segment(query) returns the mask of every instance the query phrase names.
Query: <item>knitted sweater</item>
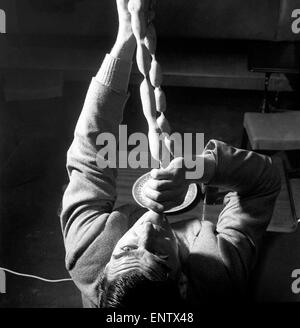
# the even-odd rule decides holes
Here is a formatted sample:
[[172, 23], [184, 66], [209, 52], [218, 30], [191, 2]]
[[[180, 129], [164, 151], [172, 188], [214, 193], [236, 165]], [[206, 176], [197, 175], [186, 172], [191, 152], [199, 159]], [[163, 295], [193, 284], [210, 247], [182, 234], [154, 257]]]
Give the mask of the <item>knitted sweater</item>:
[[[123, 235], [145, 211], [139, 207], [125, 204], [121, 208], [113, 210], [117, 195], [116, 190], [117, 169], [101, 169], [97, 166], [96, 157], [101, 147], [96, 144], [97, 136], [102, 132], [109, 132], [115, 135], [118, 141], [118, 128], [122, 120], [123, 110], [128, 97], [126, 93], [131, 65], [107, 55], [97, 76], [92, 80], [86, 98], [84, 106], [76, 127], [73, 142], [67, 154], [67, 168], [70, 180], [63, 198], [61, 221], [66, 251], [66, 267], [83, 296], [85, 306], [97, 308], [99, 277], [110, 258], [115, 245]], [[177, 234], [180, 246], [183, 250], [182, 265], [184, 272], [188, 279], [187, 292], [187, 303], [196, 306], [206, 300], [212, 300], [239, 296], [244, 293], [250, 273], [254, 265], [264, 232], [271, 218], [276, 198], [280, 189], [280, 178], [269, 157], [231, 147], [220, 141], [211, 140], [204, 150], [210, 158], [209, 164], [214, 166], [213, 175], [210, 180], [211, 185], [222, 186], [232, 190], [225, 198], [225, 206], [216, 225], [208, 221], [200, 221], [200, 217], [190, 221], [177, 224], [173, 227]]]

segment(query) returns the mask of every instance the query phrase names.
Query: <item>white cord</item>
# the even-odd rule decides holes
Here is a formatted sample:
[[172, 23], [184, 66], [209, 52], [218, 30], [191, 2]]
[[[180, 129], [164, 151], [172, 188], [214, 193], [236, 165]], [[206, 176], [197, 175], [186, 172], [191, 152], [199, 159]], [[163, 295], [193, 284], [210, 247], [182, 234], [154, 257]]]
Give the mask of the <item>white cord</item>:
[[19, 276], [36, 279], [39, 280], [50, 283], [58, 283], [72, 281], [72, 279], [71, 278], [57, 279], [56, 280], [48, 279], [33, 275], [20, 273], [15, 271], [11, 270], [1, 267], [0, 268], [0, 272], [1, 270], [5, 272], [6, 272]]

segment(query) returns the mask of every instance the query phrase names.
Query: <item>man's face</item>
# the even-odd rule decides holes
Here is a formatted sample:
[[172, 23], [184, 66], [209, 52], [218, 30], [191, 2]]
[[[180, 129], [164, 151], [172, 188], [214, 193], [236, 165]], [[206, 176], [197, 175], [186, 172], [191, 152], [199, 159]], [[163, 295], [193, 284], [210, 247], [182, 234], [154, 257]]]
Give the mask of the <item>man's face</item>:
[[158, 280], [164, 280], [168, 271], [169, 276], [175, 278], [180, 266], [178, 251], [178, 246], [176, 238], [167, 220], [163, 215], [159, 215], [151, 211], [143, 215], [119, 241], [116, 245], [110, 260], [106, 267], [107, 279], [112, 280], [121, 274], [125, 274], [133, 270], [137, 270]]

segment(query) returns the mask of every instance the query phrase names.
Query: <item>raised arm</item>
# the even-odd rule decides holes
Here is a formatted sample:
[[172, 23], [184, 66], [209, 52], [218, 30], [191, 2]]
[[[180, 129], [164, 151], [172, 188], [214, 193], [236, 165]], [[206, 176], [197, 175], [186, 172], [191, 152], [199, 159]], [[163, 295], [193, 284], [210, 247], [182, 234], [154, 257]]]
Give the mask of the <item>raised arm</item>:
[[211, 157], [215, 163], [215, 169], [209, 180], [210, 184], [224, 187], [232, 191], [225, 196], [225, 209], [221, 212], [216, 228], [209, 222], [202, 222], [202, 229], [191, 250], [191, 255], [189, 259], [189, 268], [193, 273], [192, 277], [194, 281], [190, 283], [195, 287], [194, 303], [201, 301], [200, 295], [208, 295], [212, 301], [216, 297], [220, 300], [224, 298], [228, 300], [232, 298], [235, 300], [245, 293], [250, 274], [256, 262], [258, 252], [261, 246], [262, 238], [271, 219], [277, 197], [281, 186], [279, 173], [272, 163], [271, 158], [249, 151], [238, 149], [227, 145], [222, 142], [213, 140], [208, 143], [205, 152], [209, 152]]
[[[202, 301], [204, 297], [216, 297], [222, 295], [228, 297], [236, 292], [240, 294], [245, 289], [249, 274], [255, 263], [256, 258], [262, 239], [272, 215], [276, 199], [280, 189], [280, 177], [270, 158], [253, 152], [235, 148], [217, 140], [211, 140], [207, 145], [202, 155], [204, 159], [204, 174], [198, 182], [219, 186], [231, 190], [225, 198], [225, 207], [220, 216], [216, 227], [209, 221], [200, 222], [202, 227], [190, 250], [190, 254], [187, 264], [187, 269], [189, 273], [193, 303], [197, 304]], [[146, 193], [149, 206], [157, 210], [162, 210], [171, 205], [176, 207], [182, 200], [182, 195], [190, 182], [185, 179], [186, 170], [183, 158], [178, 158], [165, 169], [151, 171], [154, 178], [148, 182]]]
[[[101, 148], [97, 143], [97, 139], [100, 133], [112, 133], [118, 141], [119, 125], [122, 121], [123, 111], [127, 98], [127, 91], [133, 56], [135, 49], [135, 40], [132, 34], [129, 14], [126, 8], [127, 0], [118, 0], [119, 26], [119, 33], [115, 44], [110, 54], [106, 55], [98, 74], [93, 79], [90, 85], [82, 111], [75, 129], [74, 139], [67, 155], [67, 169], [70, 181], [63, 198], [61, 221], [66, 251], [66, 265], [76, 283], [82, 291], [89, 296], [93, 294], [93, 284], [96, 284], [97, 277], [110, 256], [109, 244], [114, 242], [110, 228], [113, 224], [114, 217], [111, 213], [116, 197], [115, 181], [117, 173], [115, 169], [109, 168], [101, 169], [97, 164], [100, 159], [98, 155]], [[107, 241], [107, 248], [103, 246], [105, 237]], [[98, 246], [99, 252], [95, 253]]]
[[[254, 152], [235, 148], [218, 141], [212, 140], [207, 145], [206, 150], [211, 150], [216, 163], [216, 169], [210, 181], [210, 184], [224, 187], [232, 191], [225, 198], [225, 203], [226, 207], [220, 215], [217, 228], [219, 232], [223, 231], [229, 226], [237, 231], [241, 231], [250, 238], [253, 244], [259, 244], [261, 234], [267, 226], [272, 216], [276, 198], [280, 190], [281, 185], [280, 180], [280, 175], [277, 169], [273, 164], [271, 158]], [[238, 212], [234, 211], [236, 206], [239, 207]], [[233, 218], [229, 221], [229, 216]]]
[[224, 262], [235, 282], [236, 287], [242, 289], [246, 282], [254, 265], [259, 250], [261, 246], [262, 240], [272, 216], [276, 200], [281, 188], [280, 176], [279, 172], [272, 162], [270, 157], [258, 154], [254, 152], [238, 149], [227, 145], [221, 142], [211, 141], [207, 147], [212, 149], [217, 162], [216, 171], [211, 184], [221, 185], [233, 191], [224, 198], [225, 208], [220, 214], [217, 226], [219, 251], [223, 258]]

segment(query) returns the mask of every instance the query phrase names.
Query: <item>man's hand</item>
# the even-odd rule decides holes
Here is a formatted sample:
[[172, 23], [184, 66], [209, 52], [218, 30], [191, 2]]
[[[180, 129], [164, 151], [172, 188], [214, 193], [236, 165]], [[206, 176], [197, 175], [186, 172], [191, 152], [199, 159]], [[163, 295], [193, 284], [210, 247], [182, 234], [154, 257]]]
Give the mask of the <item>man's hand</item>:
[[[134, 53], [136, 46], [136, 41], [132, 29], [132, 19], [131, 14], [129, 10], [129, 0], [116, 0], [117, 7], [118, 13], [119, 24], [118, 35], [114, 46], [111, 52], [111, 54], [113, 57], [121, 59], [125, 61], [131, 62], [133, 58]], [[154, 14], [153, 7], [154, 3], [153, 0], [133, 0], [130, 6], [141, 5], [143, 12], [147, 13], [146, 15], [147, 23], [150, 23], [154, 18]]]
[[114, 46], [111, 51], [111, 55], [116, 58], [122, 59], [123, 61], [132, 62], [134, 53], [136, 47], [136, 43], [135, 38], [133, 34], [131, 22], [131, 15], [128, 9], [129, 0], [116, 0], [117, 8], [118, 12], [119, 26], [117, 38]]
[[154, 13], [154, 4], [155, 4], [154, 0], [116, 0], [117, 4], [119, 21], [119, 34], [125, 35], [128, 38], [133, 34], [132, 27], [130, 8], [134, 11], [143, 12], [145, 16], [145, 23], [146, 25], [151, 22], [154, 18], [155, 14]]
[[191, 181], [185, 179], [186, 168], [184, 164], [184, 160], [181, 156], [173, 160], [167, 168], [163, 169], [153, 169], [151, 172], [151, 178], [146, 184], [144, 189], [144, 193], [146, 200], [146, 206], [155, 212], [160, 213], [167, 210], [179, 205], [183, 202], [187, 192], [189, 185]]
[[131, 19], [131, 15], [128, 9], [128, 6], [129, 0], [116, 0], [118, 12], [119, 22], [119, 34], [121, 34], [124, 38], [128, 38], [132, 36]]

